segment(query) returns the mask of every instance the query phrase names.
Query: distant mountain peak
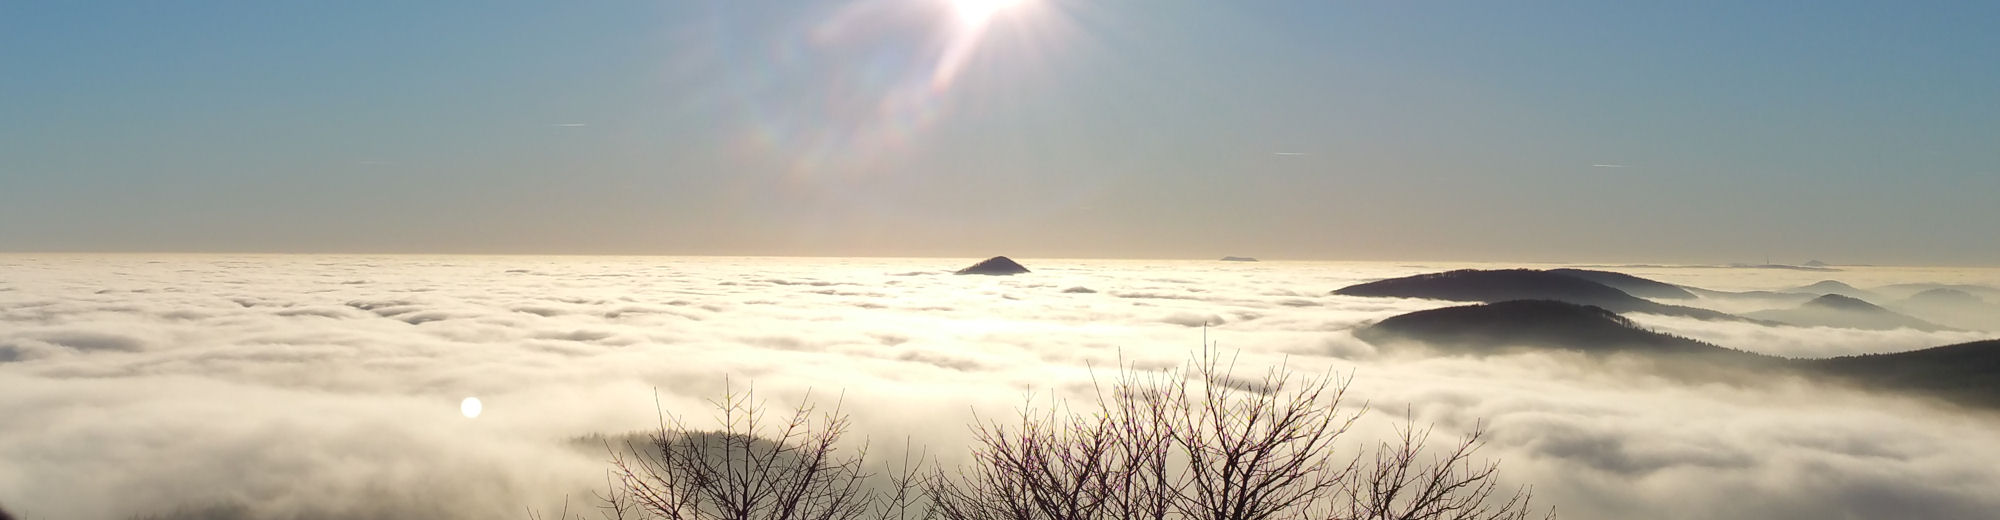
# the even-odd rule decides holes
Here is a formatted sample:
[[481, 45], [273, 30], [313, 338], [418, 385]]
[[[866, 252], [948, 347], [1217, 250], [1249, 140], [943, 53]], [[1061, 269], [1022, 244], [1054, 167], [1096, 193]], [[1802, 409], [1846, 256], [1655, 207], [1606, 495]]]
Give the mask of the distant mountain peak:
[[1799, 326], [1818, 326], [1872, 330], [1889, 330], [1904, 328], [1927, 331], [1947, 330], [1947, 328], [1924, 320], [1892, 311], [1856, 297], [1840, 294], [1828, 293], [1817, 297], [1795, 308], [1752, 312], [1747, 317], [1774, 321]]
[[1798, 290], [1807, 291], [1815, 291], [1831, 293], [1841, 291], [1860, 291], [1860, 289], [1851, 285], [1835, 280], [1823, 280], [1812, 284], [1798, 288]]
[[[1332, 294], [1347, 296], [1417, 298], [1471, 302], [1496, 302], [1512, 300], [1551, 300], [1600, 307], [1615, 312], [1639, 312], [1714, 320], [1737, 320], [1742, 318], [1712, 310], [1663, 304], [1637, 297], [1609, 285], [1572, 273], [1526, 269], [1484, 270], [1465, 269], [1381, 280], [1354, 285], [1335, 290]], [[1614, 273], [1577, 271], [1587, 275], [1621, 275]], [[1651, 281], [1631, 277], [1642, 282]]]
[[[1785, 359], [1727, 348], [1686, 338], [1650, 331], [1601, 307], [1545, 300], [1519, 300], [1418, 311], [1392, 317], [1355, 330], [1355, 337], [1378, 345], [1404, 341], [1424, 344], [1442, 351], [1478, 354], [1550, 349], [1599, 354], [1627, 353], [1698, 362], [1695, 369], [1661, 373], [1714, 377], [1731, 367], [1754, 369], [1759, 375], [1776, 369], [1808, 376], [1829, 376], [1870, 388], [1890, 389], [1933, 396], [1971, 406], [2000, 408], [2000, 340], [1988, 340], [1901, 352], [1816, 359]], [[1827, 302], [1866, 302], [1837, 296]]]
[[1805, 303], [1805, 306], [1819, 307], [1849, 311], [1876, 312], [1886, 312], [1886, 309], [1861, 299], [1845, 295], [1829, 293], [1818, 297]]
[[1601, 307], [1550, 300], [1514, 300], [1492, 303], [1418, 311], [1389, 318], [1355, 332], [1356, 337], [1374, 343], [1389, 340], [1410, 340], [1445, 349], [1480, 352], [1516, 348], [1548, 348], [1588, 352], [1648, 351], [1709, 354], [1742, 354], [1735, 351], [1685, 338], [1657, 333], [1637, 326], [1628, 319]]
[[996, 256], [960, 270], [954, 273], [960, 275], [979, 274], [977, 275], [1009, 275], [1026, 273], [1031, 272], [1020, 264], [1005, 256]]
[[1925, 290], [1908, 297], [1909, 302], [1914, 303], [1937, 305], [1975, 305], [1984, 303], [1983, 299], [1978, 296], [1966, 291], [1954, 288], [1941, 287]]
[[1865, 290], [1837, 280], [1823, 280], [1812, 284], [1792, 289], [1787, 292], [1817, 295], [1834, 294], [1867, 300], [1879, 299], [1879, 295], [1871, 291]]
[[1592, 281], [1615, 288], [1634, 296], [1649, 298], [1674, 299], [1694, 299], [1699, 297], [1683, 287], [1619, 272], [1570, 268], [1549, 269], [1547, 272], [1567, 275]]

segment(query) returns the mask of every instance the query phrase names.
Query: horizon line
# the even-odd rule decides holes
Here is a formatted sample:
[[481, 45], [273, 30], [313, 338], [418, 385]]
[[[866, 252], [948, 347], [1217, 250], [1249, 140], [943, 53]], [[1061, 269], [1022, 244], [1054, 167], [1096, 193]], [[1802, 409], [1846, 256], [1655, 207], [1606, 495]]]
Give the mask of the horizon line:
[[[634, 253], [586, 252], [548, 253], [526, 252], [304, 252], [282, 251], [14, 251], [0, 250], [0, 257], [45, 256], [227, 256], [306, 257], [310, 256], [345, 257], [610, 257], [716, 258], [937, 259], [943, 260], [983, 259], [1001, 256], [1016, 259], [1071, 260], [1101, 260], [1218, 261], [1226, 256], [1104, 256], [1028, 255], [849, 254], [845, 255], [823, 254]], [[1633, 261], [1578, 260], [1568, 261], [1512, 259], [1364, 258], [1312, 258], [1247, 256], [1257, 262], [1288, 263], [1422, 263], [1556, 265], [1577, 267], [1614, 268], [1706, 268], [1725, 269], [1828, 268], [1831, 272], [1846, 268], [1920, 267], [1982, 268], [2000, 269], [2000, 264], [1908, 263], [1827, 263], [1815, 266], [1798, 263]]]

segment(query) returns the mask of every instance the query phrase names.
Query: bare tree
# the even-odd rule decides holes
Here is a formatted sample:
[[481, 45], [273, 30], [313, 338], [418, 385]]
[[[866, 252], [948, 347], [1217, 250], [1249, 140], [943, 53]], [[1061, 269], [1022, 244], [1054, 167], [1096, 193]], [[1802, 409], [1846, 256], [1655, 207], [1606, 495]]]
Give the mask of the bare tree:
[[1531, 514], [1527, 490], [1501, 496], [1495, 463], [1475, 464], [1473, 457], [1486, 435], [1483, 423], [1446, 450], [1427, 449], [1431, 429], [1403, 426], [1394, 441], [1379, 443], [1370, 462], [1359, 451], [1343, 452], [1341, 440], [1360, 415], [1340, 408], [1348, 383], [1331, 375], [1309, 376], [1279, 365], [1250, 380], [1232, 377], [1233, 363], [1207, 352], [1178, 371], [1147, 371], [1123, 365], [1109, 384], [1096, 386], [1094, 408], [1079, 413], [1057, 399], [1044, 409], [1024, 405], [1012, 421], [975, 421], [969, 462], [952, 472], [925, 464], [926, 454], [911, 455], [907, 440], [900, 466], [885, 465], [883, 475], [865, 473], [866, 446], [844, 453], [838, 441], [849, 425], [839, 408], [820, 414], [809, 400], [775, 421], [749, 393], [726, 392], [714, 402], [719, 431], [698, 431], [665, 416], [648, 444], [613, 451], [614, 477], [601, 497], [603, 517], [690, 520], [1065, 520], [1522, 520]]
[[1364, 466], [1360, 455], [1341, 455], [1335, 442], [1353, 427], [1359, 413], [1343, 413], [1339, 407], [1348, 385], [1332, 376], [1309, 377], [1280, 366], [1267, 370], [1259, 379], [1237, 379], [1220, 356], [1207, 353], [1180, 372], [1145, 372], [1124, 366], [1109, 389], [1099, 387], [1093, 413], [1075, 413], [1058, 403], [1038, 413], [1025, 406], [1011, 428], [994, 421], [976, 423], [972, 463], [952, 475], [939, 470], [926, 486], [943, 520], [1420, 520], [1524, 519], [1530, 509], [1526, 490], [1495, 504], [1497, 465], [1473, 466], [1470, 461], [1484, 435], [1483, 427], [1437, 458], [1425, 458], [1429, 430], [1402, 429], [1400, 443], [1380, 445], [1373, 464]]
[[1382, 443], [1364, 478], [1351, 481], [1348, 489], [1349, 505], [1346, 518], [1361, 520], [1430, 519], [1443, 520], [1524, 520], [1532, 513], [1527, 504], [1531, 495], [1523, 488], [1499, 503], [1493, 501], [1499, 490], [1495, 478], [1499, 467], [1496, 462], [1474, 465], [1472, 455], [1484, 442], [1486, 431], [1482, 422], [1451, 448], [1435, 456], [1427, 463], [1420, 460], [1431, 432], [1429, 428], [1419, 430], [1413, 425], [1400, 427], [1394, 444]]
[[1336, 383], [1331, 375], [1316, 378], [1302, 377], [1284, 367], [1269, 368], [1261, 380], [1250, 382], [1231, 379], [1219, 356], [1209, 355], [1197, 365], [1198, 389], [1190, 390], [1186, 377], [1169, 386], [1152, 389], [1170, 394], [1175, 407], [1167, 409], [1177, 449], [1187, 457], [1185, 483], [1175, 496], [1185, 517], [1200, 520], [1266, 520], [1274, 518], [1302, 518], [1338, 491], [1354, 470], [1355, 462], [1339, 460], [1332, 444], [1352, 426], [1358, 414], [1341, 414], [1337, 407], [1347, 388], [1347, 382]]
[[720, 399], [711, 401], [720, 430], [707, 431], [690, 428], [679, 418], [662, 418], [648, 445], [629, 444], [624, 451], [611, 447], [614, 482], [608, 483], [600, 508], [606, 518], [662, 518], [678, 520], [854, 520], [873, 512], [880, 518], [909, 519], [916, 470], [908, 469], [890, 478], [902, 487], [884, 493], [866, 486], [872, 475], [864, 470], [867, 449], [865, 445], [845, 454], [839, 441], [849, 428], [848, 418], [838, 407], [821, 414], [809, 397], [787, 416], [773, 417], [751, 392], [726, 391]]

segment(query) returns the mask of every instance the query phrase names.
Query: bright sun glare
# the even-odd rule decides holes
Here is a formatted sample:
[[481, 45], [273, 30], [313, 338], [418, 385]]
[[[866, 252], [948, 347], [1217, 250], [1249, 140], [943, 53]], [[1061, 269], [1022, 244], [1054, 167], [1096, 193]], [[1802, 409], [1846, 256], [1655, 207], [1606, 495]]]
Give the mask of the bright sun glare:
[[1026, 0], [949, 0], [962, 23], [969, 25], [983, 25], [990, 21], [993, 17], [1008, 9], [1022, 4]]

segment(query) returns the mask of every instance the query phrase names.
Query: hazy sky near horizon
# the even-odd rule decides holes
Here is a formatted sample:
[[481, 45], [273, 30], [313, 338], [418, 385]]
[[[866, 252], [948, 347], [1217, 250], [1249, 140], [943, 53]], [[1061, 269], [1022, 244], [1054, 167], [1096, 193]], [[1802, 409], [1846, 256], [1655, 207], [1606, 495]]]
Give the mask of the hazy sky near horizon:
[[688, 1], [657, 2], [16, 2], [0, 4], [0, 250], [1037, 256], [1594, 261], [1992, 264], [2000, 251], [1990, 229], [2000, 218], [2000, 66], [1994, 65], [2000, 2], [1212, 2], [1129, 0], [1024, 0], [983, 15], [976, 0]]

